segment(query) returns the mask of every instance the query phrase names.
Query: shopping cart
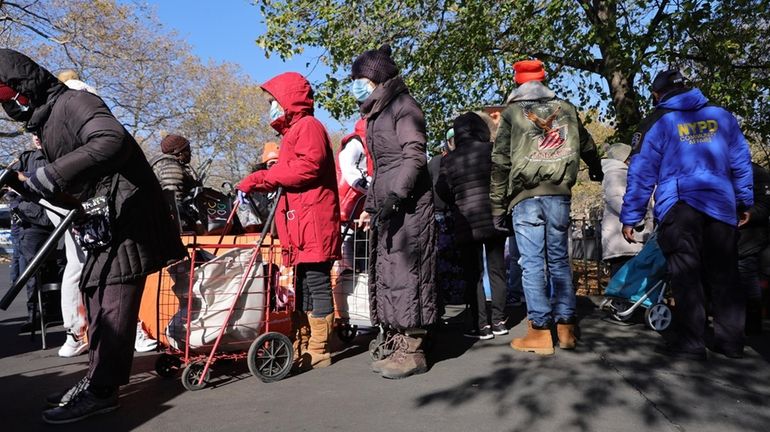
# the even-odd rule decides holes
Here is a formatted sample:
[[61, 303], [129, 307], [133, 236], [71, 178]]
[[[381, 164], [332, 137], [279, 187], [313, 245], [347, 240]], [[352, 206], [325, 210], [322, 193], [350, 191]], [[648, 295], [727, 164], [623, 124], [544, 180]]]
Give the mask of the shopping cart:
[[[292, 287], [282, 276], [282, 271], [278, 264], [281, 254], [280, 245], [267, 234], [275, 212], [275, 206], [257, 241], [255, 236], [242, 236], [237, 239], [246, 243], [223, 243], [223, 234], [216, 243], [204, 244], [193, 240], [188, 245], [190, 259], [165, 269], [159, 280], [157, 300], [158, 339], [166, 350], [156, 359], [155, 370], [162, 377], [174, 377], [178, 369], [182, 369], [181, 381], [185, 388], [192, 391], [204, 388], [210, 380], [212, 366], [218, 361], [246, 359], [250, 372], [264, 382], [272, 382], [284, 378], [291, 370], [293, 359], [292, 343], [287, 335], [291, 332], [291, 314], [294, 309]], [[232, 210], [237, 213], [237, 204]]]
[[368, 280], [368, 261], [369, 245], [367, 233], [355, 227], [355, 219], [343, 224], [342, 229], [343, 242], [342, 259], [335, 265], [333, 273], [333, 296], [335, 308], [335, 331], [341, 340], [348, 343], [352, 342], [359, 331], [368, 331], [372, 328], [369, 305]]
[[666, 301], [669, 294], [666, 260], [657, 242], [657, 233], [654, 233], [647, 241], [641, 251], [622, 266], [618, 272], [613, 276], [605, 290], [605, 298], [600, 305], [600, 309], [609, 311], [612, 318], [618, 321], [625, 322], [631, 319], [638, 307], [646, 309], [644, 317], [645, 323], [652, 329], [658, 331], [665, 331], [672, 322], [672, 312]]

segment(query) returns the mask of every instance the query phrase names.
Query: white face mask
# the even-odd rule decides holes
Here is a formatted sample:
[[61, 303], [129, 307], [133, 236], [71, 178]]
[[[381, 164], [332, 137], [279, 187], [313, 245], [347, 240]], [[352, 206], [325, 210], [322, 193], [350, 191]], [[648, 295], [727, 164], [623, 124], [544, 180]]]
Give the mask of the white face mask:
[[282, 107], [279, 105], [277, 101], [273, 100], [270, 106], [270, 110], [269, 115], [271, 123], [275, 121], [279, 118], [284, 115], [284, 111]]

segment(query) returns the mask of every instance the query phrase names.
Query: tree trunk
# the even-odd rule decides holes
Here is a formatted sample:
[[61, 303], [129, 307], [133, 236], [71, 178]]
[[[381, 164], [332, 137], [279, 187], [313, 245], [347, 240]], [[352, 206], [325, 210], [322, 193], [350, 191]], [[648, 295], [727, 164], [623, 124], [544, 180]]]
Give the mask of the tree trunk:
[[638, 95], [633, 85], [633, 72], [630, 73], [619, 68], [612, 68], [608, 66], [602, 74], [607, 82], [615, 111], [616, 121], [616, 136], [620, 142], [630, 144], [631, 136], [634, 134], [641, 119], [641, 114], [638, 101]]
[[626, 54], [618, 36], [617, 7], [617, 0], [610, 0], [604, 1], [598, 0], [585, 7], [600, 39], [599, 48], [602, 54], [602, 66], [600, 72], [607, 82], [616, 118], [616, 138], [622, 142], [629, 143], [641, 119], [641, 115], [637, 99], [638, 95], [633, 85], [634, 76], [639, 67], [633, 64], [633, 60]]

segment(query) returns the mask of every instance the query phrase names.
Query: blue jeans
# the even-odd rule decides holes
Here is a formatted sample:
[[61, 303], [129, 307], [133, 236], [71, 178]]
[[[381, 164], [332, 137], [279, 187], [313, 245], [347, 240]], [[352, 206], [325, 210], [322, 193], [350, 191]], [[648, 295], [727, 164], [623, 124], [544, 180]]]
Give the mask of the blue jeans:
[[[535, 326], [541, 327], [549, 325], [554, 321], [566, 321], [574, 318], [576, 301], [568, 253], [568, 237], [570, 206], [570, 196], [539, 196], [523, 200], [515, 205], [512, 212], [513, 223], [517, 245], [521, 256], [520, 261], [522, 269], [522, 283], [527, 304], [528, 316]], [[552, 292], [548, 288], [546, 267], [551, 278]]]
[[520, 255], [516, 241], [515, 235], [511, 235], [508, 239], [509, 262], [508, 263], [508, 298], [513, 301], [524, 301], [524, 295], [522, 285], [522, 270], [519, 264]]

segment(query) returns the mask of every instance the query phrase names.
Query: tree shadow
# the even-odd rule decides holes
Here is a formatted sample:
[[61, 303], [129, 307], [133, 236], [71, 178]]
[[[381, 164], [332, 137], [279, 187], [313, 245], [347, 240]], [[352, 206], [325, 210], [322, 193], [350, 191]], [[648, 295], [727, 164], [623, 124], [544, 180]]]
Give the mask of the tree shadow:
[[664, 429], [685, 430], [689, 424], [712, 425], [715, 430], [765, 430], [770, 422], [770, 411], [764, 408], [770, 404], [770, 370], [765, 363], [765, 354], [750, 352], [745, 360], [732, 360], [713, 355], [708, 362], [676, 361], [655, 353], [652, 348], [660, 342], [660, 335], [641, 326], [617, 327], [602, 321], [601, 314], [594, 305], [581, 300], [578, 305], [581, 312], [588, 312], [581, 318], [582, 336], [576, 351], [557, 350], [556, 356], [546, 357], [512, 351], [499, 355], [488, 364], [479, 365], [479, 373], [467, 377], [462, 383], [421, 394], [413, 398], [416, 409], [437, 406], [452, 410], [468, 408], [480, 403], [492, 405], [498, 418], [506, 418], [515, 412], [516, 422], [510, 431], [525, 431], [553, 429], [555, 422], [565, 429], [584, 431], [631, 429]]

